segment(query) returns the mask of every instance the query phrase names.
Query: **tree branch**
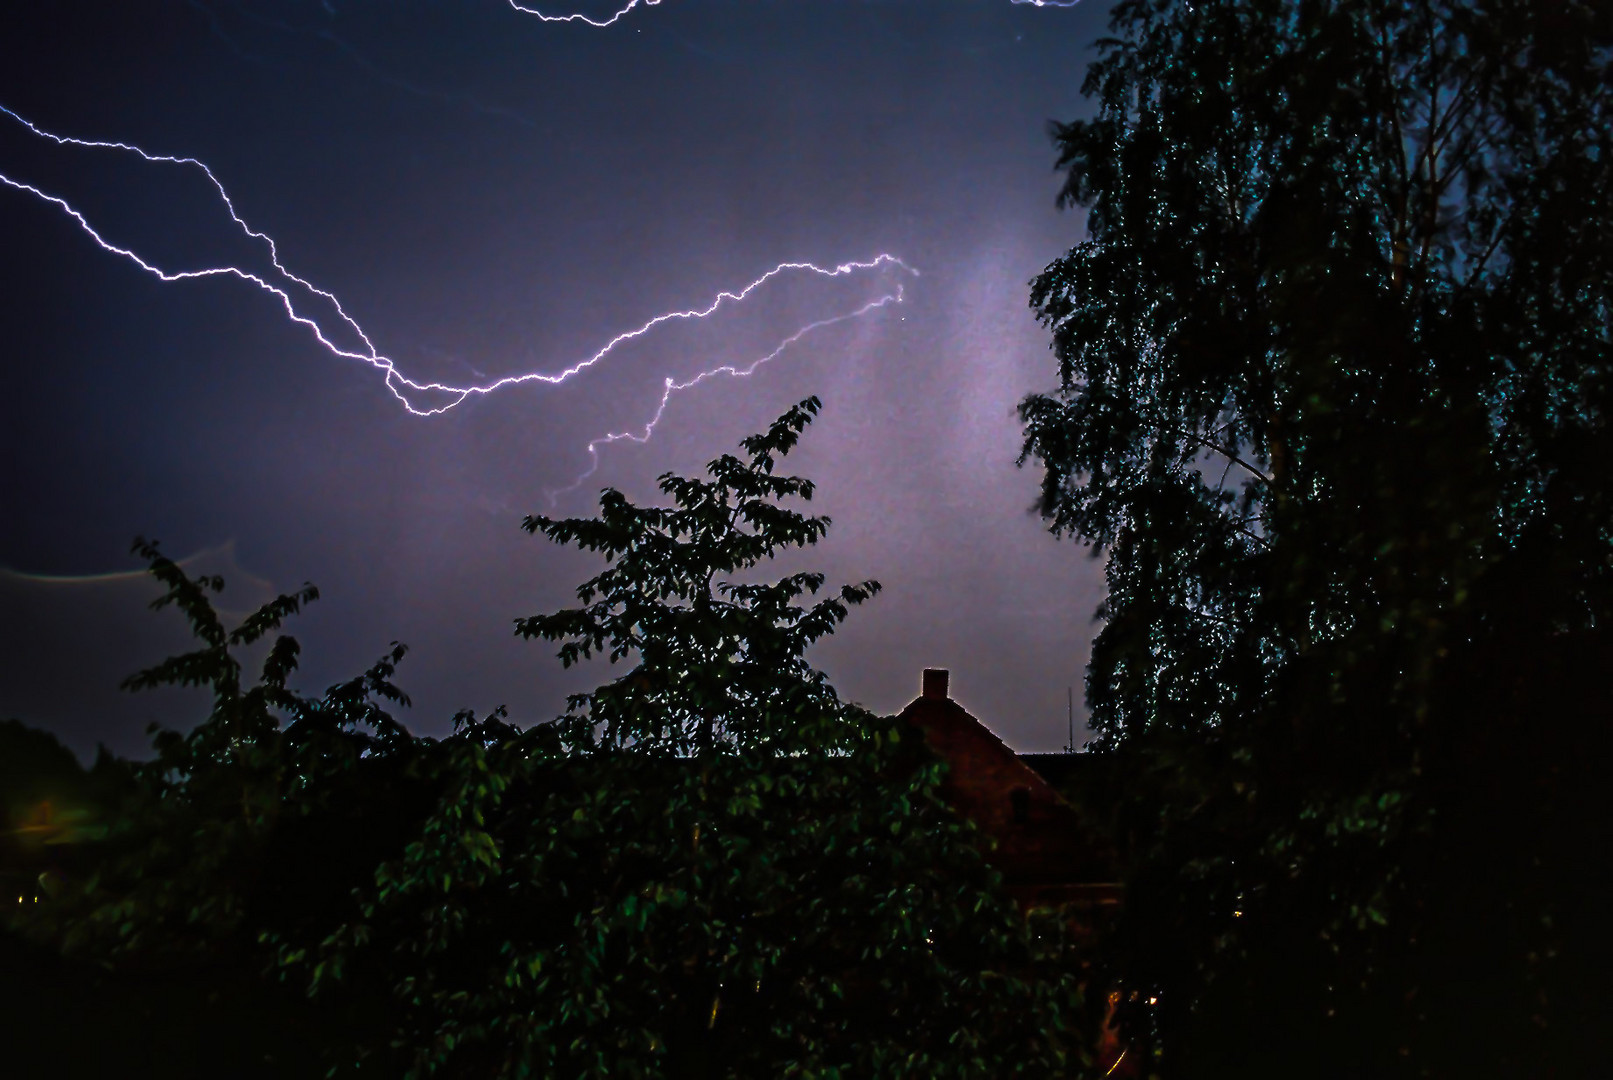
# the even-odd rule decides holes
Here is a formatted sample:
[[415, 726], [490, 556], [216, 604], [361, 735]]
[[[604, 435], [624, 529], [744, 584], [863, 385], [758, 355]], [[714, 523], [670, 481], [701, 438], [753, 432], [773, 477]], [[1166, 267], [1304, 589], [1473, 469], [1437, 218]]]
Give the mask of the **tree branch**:
[[1228, 460], [1230, 464], [1235, 464], [1269, 485], [1273, 482], [1270, 477], [1259, 469], [1249, 464], [1229, 449], [1194, 433], [1175, 428], [1162, 428], [1162, 432], [1188, 441], [1220, 454]]

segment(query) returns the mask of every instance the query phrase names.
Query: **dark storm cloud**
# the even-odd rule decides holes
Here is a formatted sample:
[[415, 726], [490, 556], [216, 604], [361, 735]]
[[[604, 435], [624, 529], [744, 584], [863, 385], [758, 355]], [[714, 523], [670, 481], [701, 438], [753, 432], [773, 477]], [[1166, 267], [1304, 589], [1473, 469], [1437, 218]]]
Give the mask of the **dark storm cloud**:
[[[702, 304], [787, 259], [831, 264], [892, 251], [923, 271], [901, 306], [816, 331], [749, 380], [716, 379], [672, 401], [652, 443], [608, 447], [592, 480], [647, 500], [659, 471], [692, 472], [807, 393], [827, 406], [791, 464], [816, 479], [835, 528], [804, 562], [845, 580], [879, 577], [888, 589], [813, 656], [850, 698], [890, 711], [915, 694], [920, 666], [951, 666], [956, 695], [1023, 750], [1062, 744], [1064, 687], [1079, 680], [1101, 583], [1097, 567], [1026, 514], [1037, 477], [1017, 471], [1016, 400], [1055, 381], [1045, 336], [1026, 311], [1026, 280], [1078, 238], [1079, 219], [1055, 213], [1045, 121], [1078, 114], [1077, 86], [1103, 11], [1040, 11], [1007, 3], [668, 2], [603, 31], [543, 24], [499, 4], [149, 4], [56, 4], [0, 44], [0, 102], [60, 133], [127, 140], [208, 161], [251, 222], [275, 236], [288, 266], [334, 292], [404, 370], [449, 381], [560, 368], [658, 313]], [[545, 508], [543, 493], [587, 466], [588, 440], [647, 418], [665, 379], [758, 357], [799, 326], [877, 295], [878, 281], [786, 281], [708, 323], [663, 328], [567, 386], [513, 388], [426, 421], [403, 412], [373, 370], [329, 356], [260, 292], [229, 282], [163, 285], [97, 249], [49, 206], [0, 191], [5, 395], [0, 406], [0, 562], [24, 572], [70, 576], [131, 567], [126, 546], [136, 532], [161, 536], [176, 554], [237, 539], [238, 560], [264, 581], [319, 584], [325, 598], [291, 628], [304, 640], [311, 689], [360, 670], [394, 638], [414, 646], [399, 675], [414, 697], [413, 726], [440, 731], [455, 708], [508, 704], [523, 721], [541, 720], [608, 673], [560, 669], [541, 648], [512, 639], [511, 618], [563, 605], [595, 564], [520, 533], [520, 516]], [[10, 578], [0, 594], [8, 654], [0, 711], [59, 729], [80, 750], [101, 739], [130, 750], [157, 701], [122, 698], [111, 687], [168, 638], [173, 623], [131, 600], [109, 615], [93, 592], [29, 592]], [[0, 168], [30, 168], [91, 204], [126, 236], [181, 263], [240, 255], [206, 190], [88, 155], [45, 155], [7, 138]], [[115, 636], [75, 645], [71, 627], [117, 624]], [[558, 512], [588, 514], [593, 500], [578, 492]]]

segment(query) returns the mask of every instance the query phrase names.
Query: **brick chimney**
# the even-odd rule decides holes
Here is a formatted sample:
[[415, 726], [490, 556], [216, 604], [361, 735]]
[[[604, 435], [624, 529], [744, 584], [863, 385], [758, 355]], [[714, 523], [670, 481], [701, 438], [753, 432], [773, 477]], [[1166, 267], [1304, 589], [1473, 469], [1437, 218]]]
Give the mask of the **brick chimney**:
[[922, 683], [922, 694], [923, 698], [948, 699], [949, 670], [945, 669], [927, 668], [923, 670]]

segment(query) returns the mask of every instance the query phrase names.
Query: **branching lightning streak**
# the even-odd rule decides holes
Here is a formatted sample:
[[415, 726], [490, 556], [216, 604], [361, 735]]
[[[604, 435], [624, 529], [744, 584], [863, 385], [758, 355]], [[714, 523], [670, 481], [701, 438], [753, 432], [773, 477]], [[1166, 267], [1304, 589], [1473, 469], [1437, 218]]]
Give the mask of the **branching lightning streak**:
[[631, 0], [622, 8], [603, 20], [597, 20], [584, 14], [550, 15], [533, 8], [525, 7], [516, 0], [508, 0], [510, 7], [516, 11], [535, 16], [542, 22], [553, 23], [562, 23], [581, 22], [596, 28], [604, 28], [609, 27], [640, 6], [649, 7], [657, 6], [663, 0]]
[[[124, 258], [165, 283], [228, 276], [254, 285], [277, 298], [291, 321], [304, 327], [335, 357], [362, 362], [383, 372], [386, 388], [407, 411], [422, 418], [441, 415], [469, 398], [528, 383], [558, 385], [603, 361], [621, 345], [639, 338], [667, 322], [706, 319], [726, 304], [738, 304], [768, 282], [790, 271], [832, 278], [889, 267], [917, 277], [918, 271], [893, 254], [881, 253], [868, 260], [848, 261], [827, 268], [807, 261], [782, 262], [739, 289], [720, 291], [706, 306], [663, 313], [611, 338], [591, 355], [555, 373], [530, 372], [468, 385], [416, 381], [401, 373], [392, 359], [381, 354], [358, 322], [348, 314], [334, 294], [291, 272], [282, 262], [274, 239], [251, 227], [239, 212], [223, 184], [205, 163], [196, 158], [154, 154], [130, 143], [81, 139], [48, 132], [0, 104], [1, 111], [36, 135], [60, 146], [116, 150], [135, 154], [147, 162], [199, 168], [215, 189], [232, 220], [245, 236], [264, 245], [279, 281], [233, 265], [176, 271], [163, 269], [132, 250], [109, 241], [91, 225], [87, 217], [65, 199], [0, 172], [0, 184], [31, 195], [64, 211], [101, 249]], [[667, 379], [660, 407], [640, 435], [613, 433], [590, 442], [588, 448], [593, 465], [564, 492], [577, 486], [598, 467], [598, 447], [622, 440], [647, 442], [673, 393], [690, 388], [715, 375], [745, 376], [774, 358], [811, 331], [858, 317], [904, 298], [901, 286], [851, 312], [810, 323], [790, 335], [772, 352], [743, 370], [726, 365], [700, 373], [683, 384]], [[330, 304], [343, 325], [364, 345], [360, 350], [337, 345], [324, 325], [299, 309], [293, 290], [302, 290]], [[410, 393], [446, 395], [447, 402], [425, 407], [410, 398]]]
[[207, 268], [193, 271], [164, 271], [131, 250], [112, 244], [91, 226], [85, 216], [62, 198], [0, 173], [0, 183], [61, 207], [101, 248], [134, 262], [138, 267], [166, 282], [230, 275], [256, 285], [279, 299], [291, 320], [308, 328], [327, 350], [343, 358], [364, 361], [387, 371], [389, 387], [392, 368], [391, 361], [381, 356], [358, 323], [348, 315], [335, 295], [290, 272], [282, 263], [273, 237], [253, 229], [238, 212], [228, 192], [208, 166], [197, 158], [153, 154], [135, 145], [114, 141], [88, 140], [58, 135], [43, 129], [1, 104], [0, 110], [36, 135], [59, 145], [93, 149], [112, 149], [135, 154], [147, 162], [191, 166], [201, 171], [216, 190], [230, 217], [247, 237], [265, 244], [272, 264], [282, 278], [331, 303], [341, 319], [364, 344], [367, 352], [346, 351], [332, 342], [317, 321], [299, 313], [288, 289], [274, 284], [259, 275], [231, 266]]
[[689, 379], [680, 383], [669, 377], [664, 380], [662, 396], [652, 417], [643, 425], [641, 433], [627, 432], [610, 433], [590, 441], [587, 446], [591, 465], [565, 487], [546, 492], [551, 507], [561, 496], [577, 489], [599, 468], [599, 447], [621, 441], [631, 441], [642, 445], [648, 442], [674, 394], [690, 389], [711, 378], [721, 375], [732, 377], [747, 377], [780, 355], [812, 331], [854, 319], [892, 303], [902, 303], [904, 291], [899, 281], [894, 291], [870, 301], [853, 310], [807, 324], [784, 339], [771, 351], [743, 368], [725, 365], [702, 371]]
[[[738, 303], [769, 281], [787, 271], [802, 271], [831, 278], [845, 276], [858, 271], [893, 266], [917, 277], [918, 272], [894, 255], [882, 253], [869, 260], [845, 262], [827, 269], [809, 262], [788, 262], [779, 264], [737, 291], [721, 291], [706, 307], [665, 313], [655, 316], [636, 328], [620, 333], [608, 341], [590, 356], [557, 373], [549, 374], [535, 372], [503, 377], [483, 384], [462, 387], [437, 382], [423, 383], [407, 379], [388, 364], [388, 386], [410, 412], [423, 416], [437, 415], [457, 405], [472, 395], [485, 395], [507, 387], [532, 382], [559, 384], [600, 362], [620, 345], [641, 337], [659, 325], [672, 321], [703, 319], [712, 315], [726, 302]], [[416, 408], [393, 384], [394, 378], [399, 385], [418, 392], [433, 392], [451, 395], [453, 399], [448, 404], [428, 409]]]
[[[561, 23], [580, 22], [596, 28], [605, 28], [613, 25], [639, 6], [650, 7], [659, 5], [663, 0], [631, 0], [623, 7], [604, 19], [597, 20], [584, 14], [550, 15], [536, 9], [523, 6], [518, 0], [507, 0], [512, 10], [535, 16], [541, 21], [551, 23]], [[1012, 5], [1025, 5], [1040, 8], [1072, 8], [1078, 6], [1081, 0], [1009, 0]]]

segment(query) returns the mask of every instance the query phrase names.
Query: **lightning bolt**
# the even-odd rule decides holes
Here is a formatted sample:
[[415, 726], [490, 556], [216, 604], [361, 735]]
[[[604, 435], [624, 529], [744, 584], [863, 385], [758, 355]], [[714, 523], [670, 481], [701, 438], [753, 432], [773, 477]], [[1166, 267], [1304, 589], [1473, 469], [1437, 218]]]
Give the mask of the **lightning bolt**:
[[[557, 385], [601, 362], [620, 345], [644, 336], [656, 327], [668, 322], [704, 319], [716, 313], [724, 304], [741, 302], [766, 283], [788, 271], [799, 271], [832, 278], [887, 266], [897, 267], [915, 277], [919, 273], [895, 255], [882, 253], [869, 260], [845, 262], [826, 269], [808, 261], [780, 263], [737, 291], [720, 291], [706, 307], [664, 313], [653, 317], [637, 327], [617, 334], [591, 355], [556, 373], [533, 372], [507, 376], [481, 384], [460, 386], [436, 382], [421, 383], [398, 374], [387, 360], [388, 386], [409, 411], [421, 416], [437, 415], [456, 406], [472, 395], [486, 395], [508, 387], [534, 382]], [[450, 395], [451, 400], [446, 404], [430, 408], [418, 408], [399, 390], [398, 385], [419, 393], [436, 393]]]
[[[708, 379], [719, 376], [748, 377], [758, 369], [776, 358], [812, 331], [851, 320], [904, 299], [904, 291], [899, 281], [894, 290], [845, 313], [808, 323], [784, 339], [771, 351], [743, 368], [723, 365], [703, 371], [681, 383], [669, 377], [664, 380], [663, 393], [655, 412], [638, 433], [629, 431], [605, 434], [589, 442], [586, 448], [591, 460], [590, 466], [565, 487], [546, 491], [550, 505], [554, 506], [560, 496], [576, 490], [599, 468], [599, 447], [622, 441], [631, 441], [642, 445], [649, 442], [673, 395], [693, 388]], [[919, 273], [902, 263], [903, 268], [915, 276]]]
[[[529, 372], [466, 385], [418, 381], [402, 373], [392, 359], [384, 355], [334, 294], [291, 272], [283, 263], [273, 237], [248, 225], [218, 177], [197, 158], [155, 154], [125, 142], [82, 139], [51, 133], [0, 104], [1, 111], [37, 136], [61, 146], [113, 150], [135, 154], [148, 163], [174, 165], [198, 169], [213, 186], [233, 222], [247, 238], [263, 245], [277, 276], [271, 277], [233, 265], [179, 271], [163, 269], [132, 250], [109, 241], [68, 200], [0, 172], [0, 184], [60, 208], [102, 249], [128, 260], [165, 283], [230, 276], [274, 295], [291, 321], [306, 328], [324, 349], [339, 358], [364, 363], [382, 372], [385, 386], [406, 411], [420, 417], [439, 416], [471, 398], [530, 383], [558, 385], [601, 363], [621, 346], [644, 336], [665, 323], [709, 318], [726, 305], [738, 304], [771, 281], [789, 272], [835, 278], [887, 268], [917, 276], [919, 272], [894, 255], [882, 252], [870, 259], [849, 261], [826, 267], [804, 261], [781, 262], [739, 289], [719, 291], [706, 306], [662, 313], [609, 339], [592, 354], [557, 372]], [[621, 440], [648, 442], [672, 395], [718, 375], [747, 376], [814, 330], [853, 319], [903, 299], [900, 286], [850, 312], [806, 324], [781, 342], [772, 352], [743, 369], [727, 365], [706, 371], [681, 384], [668, 378], [659, 408], [640, 434], [614, 432], [587, 444], [592, 466], [570, 486], [552, 495], [573, 489], [598, 467], [598, 448]], [[336, 334], [298, 305], [312, 296], [327, 304], [362, 348], [342, 347], [333, 338]], [[430, 395], [438, 403], [426, 404], [418, 399]]]
[[[597, 20], [583, 14], [553, 15], [523, 5], [516, 0], [506, 0], [514, 11], [536, 16], [541, 22], [554, 23], [580, 22], [596, 28], [605, 28], [614, 24], [640, 6], [651, 7], [659, 5], [663, 0], [631, 0], [623, 7], [604, 19]], [[1026, 5], [1038, 8], [1072, 8], [1078, 6], [1081, 0], [1009, 0], [1012, 5]]]
[[542, 22], [551, 23], [565, 23], [580, 22], [596, 28], [604, 28], [609, 27], [640, 6], [649, 7], [657, 6], [663, 0], [630, 0], [624, 7], [602, 20], [597, 20], [584, 14], [550, 15], [536, 9], [524, 6], [515, 0], [508, 0], [509, 6], [515, 11], [535, 16]]

